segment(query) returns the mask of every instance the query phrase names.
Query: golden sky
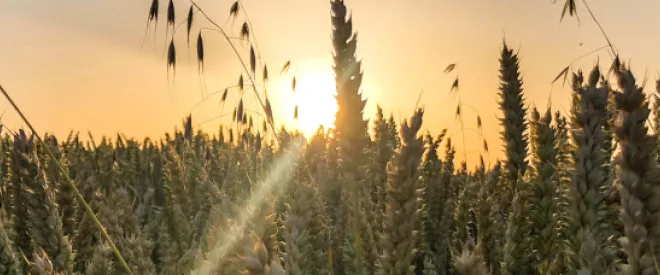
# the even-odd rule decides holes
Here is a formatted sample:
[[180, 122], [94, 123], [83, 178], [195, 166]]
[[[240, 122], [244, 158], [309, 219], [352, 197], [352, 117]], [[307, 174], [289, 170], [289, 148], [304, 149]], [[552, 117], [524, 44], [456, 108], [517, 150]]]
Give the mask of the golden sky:
[[[433, 0], [400, 1], [396, 0], [348, 0], [347, 4], [354, 15], [354, 29], [359, 33], [358, 54], [364, 71], [363, 94], [369, 99], [365, 116], [373, 116], [376, 103], [400, 120], [412, 114], [419, 93], [424, 90], [420, 103], [426, 109], [424, 129], [436, 134], [446, 127], [457, 145], [457, 159], [463, 159], [464, 152], [472, 164], [481, 153], [481, 138], [476, 132], [476, 110], [482, 116], [484, 136], [490, 145], [490, 161], [501, 156], [497, 102], [499, 52], [504, 37], [520, 53], [526, 103], [546, 109], [551, 88], [553, 109], [567, 110], [569, 91], [550, 82], [571, 60], [606, 43], [582, 5], [578, 5], [580, 24], [572, 17], [559, 22], [562, 4], [553, 4], [546, 0], [473, 0], [467, 1]], [[176, 45], [180, 59], [174, 81], [168, 81], [166, 70], [164, 24], [160, 24], [156, 41], [151, 34], [141, 49], [150, 0], [75, 1], [71, 0], [49, 1], [5, 0], [0, 3], [1, 42], [0, 47], [0, 81], [39, 130], [64, 135], [73, 129], [85, 133], [90, 130], [96, 136], [113, 135], [118, 131], [134, 137], [159, 136], [177, 126], [203, 96], [193, 50], [187, 50], [184, 31], [177, 33]], [[274, 1], [244, 0], [264, 61], [269, 65], [271, 78], [269, 89], [277, 121], [292, 126], [293, 105], [301, 104], [299, 125], [307, 132], [332, 115], [332, 81], [330, 22], [330, 5], [328, 0], [290, 0]], [[649, 0], [631, 1], [587, 1], [624, 58], [630, 61], [641, 80], [646, 72], [652, 80], [660, 63], [660, 38], [656, 35], [660, 20], [656, 15], [660, 8], [660, 2]], [[204, 36], [206, 49], [204, 79], [206, 94], [237, 83], [240, 66], [227, 44], [217, 35], [206, 32]], [[462, 101], [475, 109], [464, 108], [467, 150], [462, 147], [460, 127], [454, 115], [458, 99], [447, 94], [454, 77], [441, 72], [449, 63], [458, 63]], [[236, 97], [232, 94], [223, 109], [217, 93], [192, 111], [194, 124], [231, 111]], [[199, 0], [198, 2], [212, 18], [221, 24], [226, 21], [232, 0]], [[279, 75], [279, 69], [290, 57], [299, 66], [299, 86], [295, 94], [290, 91], [291, 75]], [[590, 69], [599, 56], [604, 67], [611, 61], [605, 50], [576, 63], [576, 68]], [[6, 111], [2, 121], [10, 128], [17, 129], [22, 125], [7, 103], [2, 99], [0, 109]], [[189, 1], [177, 0], [177, 21], [183, 20], [189, 6]], [[216, 132], [219, 124], [228, 122], [229, 116], [200, 125], [203, 129]], [[237, 35], [243, 16], [237, 21], [226, 25], [228, 31]], [[210, 26], [200, 17], [196, 17], [193, 29]], [[161, 21], [167, 4], [164, 0], [161, 4]], [[253, 101], [245, 106], [251, 110], [258, 110]], [[247, 57], [247, 47], [241, 51]]]

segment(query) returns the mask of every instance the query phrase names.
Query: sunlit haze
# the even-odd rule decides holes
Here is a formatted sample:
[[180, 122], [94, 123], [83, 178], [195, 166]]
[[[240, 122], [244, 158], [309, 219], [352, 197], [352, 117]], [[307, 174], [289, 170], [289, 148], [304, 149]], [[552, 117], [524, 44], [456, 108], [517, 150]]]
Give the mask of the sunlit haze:
[[[167, 77], [165, 26], [161, 21], [156, 37], [151, 30], [143, 44], [150, 0], [78, 1], [42, 1], [7, 0], [0, 2], [0, 20], [3, 41], [0, 45], [0, 84], [11, 94], [40, 131], [65, 135], [71, 130], [113, 136], [117, 131], [133, 137], [158, 137], [180, 125], [184, 117], [192, 110], [193, 124], [214, 134], [221, 123], [231, 123], [231, 115], [210, 119], [231, 112], [239, 95], [233, 90], [223, 105], [220, 92], [208, 97], [196, 108], [204, 95], [235, 85], [242, 70], [236, 57], [220, 35], [205, 35], [206, 58], [201, 82], [193, 47], [187, 48], [184, 28], [176, 34], [179, 60], [174, 80]], [[563, 112], [568, 109], [569, 91], [560, 84], [551, 85], [552, 80], [572, 60], [606, 44], [593, 20], [569, 18], [559, 21], [562, 5], [545, 0], [471, 1], [427, 0], [412, 1], [376, 0], [347, 0], [358, 37], [357, 51], [364, 73], [363, 96], [368, 99], [364, 117], [373, 117], [378, 103], [398, 121], [410, 116], [421, 92], [420, 105], [426, 109], [423, 130], [436, 134], [445, 128], [456, 143], [457, 159], [475, 163], [478, 156], [483, 153], [491, 162], [502, 156], [497, 105], [499, 54], [503, 38], [519, 52], [527, 104], [544, 110], [549, 105]], [[320, 126], [333, 127], [335, 105], [329, 1], [290, 0], [274, 1], [245, 0], [244, 5], [253, 25], [263, 62], [269, 66], [268, 94], [271, 98], [277, 127], [298, 128], [308, 137]], [[590, 1], [593, 11], [624, 58], [632, 61], [633, 71], [642, 77], [646, 70], [652, 79], [660, 63], [658, 35], [660, 1]], [[460, 124], [453, 118], [458, 98], [448, 94], [455, 75], [442, 74], [449, 63], [457, 63], [462, 101], [473, 108], [464, 108], [465, 144], [482, 144], [476, 121], [477, 114], [483, 119], [483, 135], [491, 149], [487, 155], [480, 146], [462, 148]], [[198, 4], [233, 35], [238, 36], [241, 22], [227, 21], [232, 1], [198, 0]], [[607, 51], [599, 51], [573, 64], [578, 68], [588, 69], [598, 60], [606, 67], [611, 61]], [[6, 102], [1, 100], [0, 111], [6, 111], [2, 119], [9, 128], [19, 128], [22, 124]], [[189, 3], [177, 1], [177, 21], [183, 19]], [[288, 73], [279, 73], [286, 60], [294, 61]], [[246, 103], [246, 111], [260, 111], [254, 100]], [[296, 104], [299, 109], [298, 121], [292, 119]], [[292, 78], [297, 75], [296, 92], [292, 91]], [[247, 59], [248, 46], [239, 49]], [[195, 28], [209, 25], [200, 19]]]

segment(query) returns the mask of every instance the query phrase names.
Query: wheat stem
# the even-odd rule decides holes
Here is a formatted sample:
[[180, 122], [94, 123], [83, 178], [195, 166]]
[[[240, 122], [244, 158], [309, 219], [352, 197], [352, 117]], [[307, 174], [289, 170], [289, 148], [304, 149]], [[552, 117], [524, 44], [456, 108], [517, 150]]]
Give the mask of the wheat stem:
[[613, 54], [612, 58], [616, 57], [617, 55], [616, 51], [615, 51], [611, 42], [608, 36], [605, 32], [604, 29], [591, 10], [589, 6], [586, 2], [586, 0], [582, 0], [582, 1], [586, 8], [592, 19], [596, 24], [600, 30], [607, 42], [609, 47]]

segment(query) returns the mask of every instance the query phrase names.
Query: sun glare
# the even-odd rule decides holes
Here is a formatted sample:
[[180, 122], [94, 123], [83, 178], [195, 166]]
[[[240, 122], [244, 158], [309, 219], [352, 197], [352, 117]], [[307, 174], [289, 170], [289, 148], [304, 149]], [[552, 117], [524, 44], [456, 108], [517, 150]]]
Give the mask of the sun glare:
[[326, 129], [334, 127], [334, 122], [337, 106], [334, 96], [336, 90], [334, 77], [331, 71], [327, 73], [318, 71], [318, 72], [313, 71], [308, 73], [303, 73], [299, 80], [297, 80], [296, 89], [294, 96], [294, 100], [298, 107], [298, 120], [295, 125], [307, 137], [312, 137], [321, 125]]

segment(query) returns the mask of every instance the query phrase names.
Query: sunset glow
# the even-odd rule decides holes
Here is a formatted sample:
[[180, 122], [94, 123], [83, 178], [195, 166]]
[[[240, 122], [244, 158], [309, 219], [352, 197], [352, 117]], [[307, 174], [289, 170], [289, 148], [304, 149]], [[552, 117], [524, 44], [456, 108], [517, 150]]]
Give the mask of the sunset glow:
[[297, 78], [296, 90], [294, 94], [294, 101], [298, 108], [298, 119], [294, 126], [298, 128], [307, 137], [312, 136], [321, 125], [326, 129], [334, 127], [334, 120], [337, 109], [337, 105], [334, 96], [336, 92], [334, 76], [332, 74], [322, 70], [316, 71], [312, 70], [302, 76], [299, 80]]
[[660, 89], [659, 18], [660, 1], [519, 0], [515, 1], [286, 0], [162, 0], [40, 1], [7, 0], [0, 3], [0, 151], [0, 274], [253, 275], [386, 275], [450, 275], [558, 274], [660, 275]]
[[[196, 31], [192, 35], [188, 46], [184, 23], [175, 40], [179, 57], [175, 78], [168, 80], [166, 66], [167, 46], [170, 41], [165, 39], [166, 19], [160, 20], [156, 36], [151, 31], [145, 40], [145, 19], [151, 1], [65, 1], [33, 3], [29, 1], [11, 0], [2, 3], [0, 20], [6, 26], [21, 26], [6, 30], [0, 53], [3, 87], [9, 90], [39, 130], [66, 136], [71, 130], [111, 136], [119, 132], [128, 136], [157, 138], [180, 122], [202, 98], [200, 85], [205, 85], [209, 93], [236, 84], [242, 68], [232, 49], [217, 32], [204, 32], [204, 43], [207, 48], [201, 82], [195, 51]], [[604, 40], [597, 26], [589, 20], [580, 25], [574, 20], [558, 21], [562, 6], [545, 1], [423, 1], [415, 5], [400, 1], [350, 1], [350, 14], [354, 20], [353, 30], [360, 33], [357, 57], [361, 61], [363, 98], [368, 99], [364, 112], [365, 119], [373, 117], [377, 103], [398, 122], [407, 116], [417, 103], [417, 95], [424, 89], [419, 105], [427, 106], [424, 127], [434, 135], [447, 128], [451, 133], [461, 133], [460, 125], [454, 118], [456, 103], [447, 91], [455, 77], [442, 72], [449, 63], [459, 63], [462, 100], [478, 110], [483, 123], [483, 136], [491, 147], [490, 162], [502, 157], [502, 146], [498, 130], [500, 113], [497, 104], [497, 90], [499, 86], [497, 57], [504, 38], [520, 51], [528, 104], [538, 106], [551, 105], [561, 111], [570, 110], [570, 86], [550, 83], [569, 62], [604, 45]], [[331, 27], [328, 1], [295, 1], [285, 2], [244, 1], [244, 5], [249, 14], [263, 64], [267, 64], [270, 71], [270, 93], [277, 127], [298, 128], [307, 135], [315, 132], [319, 125], [330, 126], [334, 117]], [[660, 9], [660, 2], [652, 1], [637, 5], [627, 5], [607, 1], [592, 7], [618, 49], [634, 62], [633, 70], [643, 75], [647, 67], [650, 73], [660, 65], [660, 58], [655, 52], [659, 39], [651, 34], [659, 19], [651, 11]], [[193, 117], [196, 125], [224, 113], [230, 113], [237, 103], [236, 94], [230, 94], [223, 108], [217, 95], [194, 110]], [[206, 1], [199, 1], [199, 5], [212, 12], [211, 16], [233, 36], [237, 36], [243, 19], [233, 22], [227, 19], [232, 1]], [[601, 50], [573, 63], [575, 68], [590, 68], [596, 59], [608, 67], [609, 55]], [[23, 125], [18, 116], [7, 110], [6, 102], [0, 105], [6, 111], [1, 122], [15, 130]], [[199, 125], [200, 130], [216, 132], [219, 126], [231, 124], [230, 115]], [[289, 59], [300, 68], [280, 76], [279, 69]], [[482, 143], [482, 136], [467, 131], [465, 144]], [[177, 6], [177, 21], [185, 22], [186, 0]], [[466, 111], [464, 119], [470, 128], [475, 128], [476, 112]], [[260, 110], [250, 90], [246, 108], [255, 112]], [[477, 163], [479, 154], [457, 154], [457, 162], [467, 155], [470, 163]], [[238, 47], [245, 61], [249, 60], [249, 42]], [[210, 26], [201, 17], [193, 23], [195, 31]], [[299, 121], [292, 120], [295, 104], [299, 104]], [[291, 79], [297, 75], [297, 92], [291, 92]], [[473, 151], [457, 142], [457, 152]], [[164, 2], [161, 13], [164, 19], [167, 6]], [[286, 14], [287, 21], [273, 16]], [[635, 20], [617, 20], [623, 17]]]

